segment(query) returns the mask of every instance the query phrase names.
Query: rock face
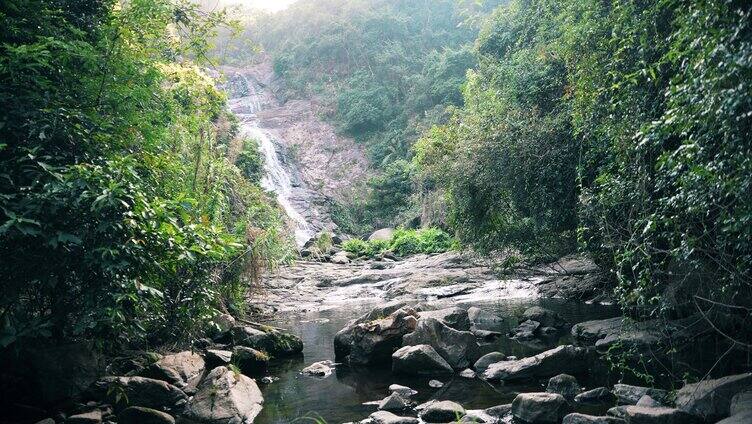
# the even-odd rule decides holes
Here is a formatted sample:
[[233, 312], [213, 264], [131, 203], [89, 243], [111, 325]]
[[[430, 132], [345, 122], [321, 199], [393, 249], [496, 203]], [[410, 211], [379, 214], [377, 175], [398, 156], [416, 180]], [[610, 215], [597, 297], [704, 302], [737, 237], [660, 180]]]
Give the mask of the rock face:
[[462, 331], [458, 331], [433, 318], [424, 318], [420, 319], [414, 332], [408, 334], [403, 337], [403, 346], [425, 344], [429, 345], [455, 369], [464, 369], [475, 363], [479, 357], [479, 346], [473, 334], [469, 332]]
[[514, 417], [528, 423], [547, 423], [556, 424], [560, 422], [567, 412], [568, 409], [567, 402], [564, 397], [558, 394], [550, 393], [521, 393], [515, 398], [512, 404], [512, 413]]
[[450, 364], [437, 353], [434, 348], [429, 345], [418, 345], [416, 346], [405, 346], [396, 351], [392, 356], [392, 370], [396, 373], [415, 375], [431, 375], [447, 373], [452, 373], [453, 370]]
[[492, 352], [483, 356], [476, 361], [473, 367], [477, 372], [482, 373], [488, 368], [491, 364], [503, 361], [506, 357], [503, 353], [499, 352]]
[[236, 374], [225, 367], [217, 367], [210, 372], [198, 387], [198, 392], [187, 404], [183, 417], [186, 423], [205, 424], [222, 424], [251, 423], [262, 409], [263, 397], [255, 381], [241, 374]]
[[334, 336], [334, 344], [335, 356], [338, 358], [344, 358], [349, 356], [353, 343], [353, 338], [356, 332], [361, 332], [358, 328], [361, 325], [388, 316], [404, 306], [405, 302], [392, 302], [373, 309], [369, 312], [358, 318], [350, 322]]
[[428, 318], [433, 318], [442, 322], [452, 328], [461, 331], [469, 331], [471, 327], [471, 323], [466, 310], [458, 307], [454, 307], [436, 310], [422, 311], [418, 314], [421, 319]]
[[148, 408], [138, 407], [128, 407], [118, 414], [118, 424], [175, 424], [175, 419], [170, 415], [160, 411]]
[[560, 374], [550, 379], [545, 392], [560, 394], [569, 401], [572, 401], [579, 392], [580, 394], [581, 388], [575, 377], [567, 374]]
[[447, 401], [440, 401], [432, 403], [420, 412], [420, 418], [427, 423], [447, 423], [454, 422], [465, 415], [465, 411], [463, 407], [455, 402]]
[[566, 345], [549, 350], [534, 356], [513, 361], [503, 361], [490, 365], [483, 375], [487, 380], [509, 380], [550, 376], [564, 372], [574, 374], [582, 372], [588, 369], [588, 358], [587, 349]]
[[390, 412], [386, 411], [378, 411], [370, 415], [370, 419], [376, 424], [418, 424], [418, 419], [411, 417], [400, 417]]
[[411, 309], [399, 309], [386, 317], [355, 325], [349, 337], [350, 342], [349, 359], [351, 364], [368, 365], [389, 362], [393, 353], [402, 343], [404, 336], [414, 330], [417, 325], [416, 312]]
[[275, 357], [280, 357], [294, 355], [302, 352], [303, 348], [302, 340], [298, 337], [289, 333], [270, 328], [265, 328], [261, 329], [248, 326], [234, 327], [231, 331], [233, 342], [237, 345], [249, 347], [266, 353]]
[[233, 361], [240, 369], [244, 374], [251, 375], [262, 373], [267, 368], [269, 360], [269, 356], [262, 352], [245, 346], [236, 346], [232, 353]]
[[394, 234], [394, 228], [384, 228], [378, 230], [374, 232], [368, 237], [368, 241], [390, 241]]
[[[137, 406], [161, 410], [172, 409], [187, 399], [186, 394], [178, 388], [164, 381], [142, 377], [106, 377], [94, 384], [95, 396], [112, 404], [116, 407]], [[127, 398], [127, 406], [125, 403]]]
[[685, 385], [676, 394], [676, 406], [681, 410], [708, 420], [723, 418], [729, 415], [732, 398], [737, 394], [752, 388], [752, 373], [746, 373]]
[[619, 404], [624, 405], [636, 405], [639, 400], [644, 396], [647, 395], [660, 402], [666, 402], [669, 393], [664, 390], [624, 384], [614, 384], [613, 393], [616, 397]]
[[51, 404], [75, 397], [86, 390], [89, 386], [103, 375], [105, 366], [103, 358], [93, 346], [87, 343], [76, 343], [67, 345], [29, 349], [21, 355], [27, 360], [26, 368], [30, 371], [30, 384], [34, 386], [38, 392], [40, 402], [44, 404]]
[[164, 356], [149, 367], [145, 372], [144, 376], [162, 380], [174, 385], [188, 392], [192, 392], [195, 388], [204, 374], [205, 368], [205, 362], [201, 355], [188, 351], [178, 353]]
[[685, 412], [675, 408], [657, 407], [627, 406], [625, 409], [625, 419], [628, 424], [689, 424], [699, 422], [696, 418]]
[[596, 416], [588, 415], [577, 413], [572, 413], [565, 416], [562, 421], [562, 424], [624, 424], [624, 420], [615, 417], [605, 416]]

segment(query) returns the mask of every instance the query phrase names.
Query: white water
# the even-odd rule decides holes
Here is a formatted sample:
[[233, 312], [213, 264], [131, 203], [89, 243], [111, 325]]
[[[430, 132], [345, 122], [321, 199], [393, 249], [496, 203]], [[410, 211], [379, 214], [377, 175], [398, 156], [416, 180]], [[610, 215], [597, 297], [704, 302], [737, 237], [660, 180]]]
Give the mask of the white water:
[[296, 210], [291, 201], [293, 189], [293, 177], [291, 168], [285, 165], [281, 159], [278, 149], [269, 132], [261, 127], [257, 118], [257, 113], [262, 110], [262, 102], [254, 84], [248, 81], [246, 77], [241, 75], [250, 91], [247, 96], [231, 99], [229, 103], [231, 110], [238, 116], [241, 136], [255, 140], [259, 143], [260, 150], [264, 157], [264, 166], [265, 174], [261, 181], [261, 186], [265, 189], [275, 193], [278, 202], [290, 219], [294, 227], [295, 239], [299, 247], [311, 238], [315, 233], [300, 211]]

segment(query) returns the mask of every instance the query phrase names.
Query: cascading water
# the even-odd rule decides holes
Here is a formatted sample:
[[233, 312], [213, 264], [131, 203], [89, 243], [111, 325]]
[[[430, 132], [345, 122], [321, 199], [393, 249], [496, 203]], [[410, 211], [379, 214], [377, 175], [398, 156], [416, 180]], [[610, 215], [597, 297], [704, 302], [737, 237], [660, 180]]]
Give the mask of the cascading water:
[[240, 132], [241, 136], [257, 141], [264, 158], [264, 168], [265, 174], [261, 181], [261, 185], [264, 189], [274, 192], [280, 205], [293, 223], [296, 242], [300, 247], [314, 235], [314, 231], [303, 215], [293, 205], [291, 200], [294, 186], [292, 170], [289, 165], [285, 164], [280, 149], [273, 139], [269, 131], [261, 127], [256, 114], [262, 110], [263, 104], [262, 98], [254, 83], [248, 80], [245, 75], [237, 74], [241, 79], [244, 86], [240, 89], [242, 96], [234, 98], [229, 101], [230, 109], [239, 117]]

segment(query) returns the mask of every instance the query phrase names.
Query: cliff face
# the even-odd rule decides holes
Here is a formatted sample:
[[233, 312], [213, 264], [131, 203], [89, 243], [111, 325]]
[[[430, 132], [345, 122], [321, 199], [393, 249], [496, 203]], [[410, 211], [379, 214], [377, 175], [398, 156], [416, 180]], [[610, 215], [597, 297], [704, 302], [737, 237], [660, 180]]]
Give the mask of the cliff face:
[[[246, 68], [234, 68], [226, 67], [222, 69], [227, 79], [227, 90], [231, 96], [230, 107], [241, 119], [241, 132], [253, 138], [268, 138], [274, 145], [277, 157], [267, 157], [267, 166], [271, 161], [289, 175], [289, 187], [275, 186], [280, 184], [268, 180], [268, 188], [276, 192], [282, 205], [294, 221], [298, 221], [296, 213], [304, 219], [306, 223], [296, 222], [299, 229], [308, 226], [308, 232], [314, 233], [324, 229], [335, 229], [329, 215], [328, 206], [332, 200], [343, 199], [359, 186], [367, 176], [368, 162], [363, 148], [351, 139], [337, 134], [334, 127], [322, 119], [323, 111], [314, 99], [285, 99], [281, 94], [284, 82], [274, 74], [269, 59]], [[280, 170], [267, 169], [267, 173]]]

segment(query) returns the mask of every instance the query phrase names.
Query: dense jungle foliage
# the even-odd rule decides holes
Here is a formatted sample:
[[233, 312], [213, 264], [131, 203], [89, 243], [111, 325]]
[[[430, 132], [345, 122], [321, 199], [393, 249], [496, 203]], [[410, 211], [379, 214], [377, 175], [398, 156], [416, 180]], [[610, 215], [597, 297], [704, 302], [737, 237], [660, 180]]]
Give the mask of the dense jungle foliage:
[[0, 197], [0, 325], [0, 347], [16, 348], [41, 340], [95, 339], [107, 348], [177, 340], [201, 330], [218, 311], [241, 309], [248, 285], [262, 268], [283, 261], [289, 248], [280, 211], [258, 186], [258, 158], [246, 149], [239, 166], [227, 154], [244, 141], [237, 139], [233, 117], [226, 111], [224, 95], [200, 67], [214, 29], [226, 20], [221, 13], [204, 13], [190, 3], [161, 0], [113, 1], [7, 0], [0, 7]]
[[752, 49], [751, 4], [743, 1], [722, 0], [676, 1], [516, 0], [494, 12], [474, 44], [478, 68], [470, 73], [463, 89], [464, 106], [454, 110], [448, 122], [429, 130], [417, 144], [415, 162], [421, 190], [446, 199], [450, 225], [464, 243], [486, 250], [510, 248], [547, 254], [561, 254], [579, 247], [592, 254], [601, 265], [613, 271], [619, 282], [618, 296], [624, 304], [644, 313], [671, 313], [713, 309], [743, 314], [752, 297], [752, 155]]

